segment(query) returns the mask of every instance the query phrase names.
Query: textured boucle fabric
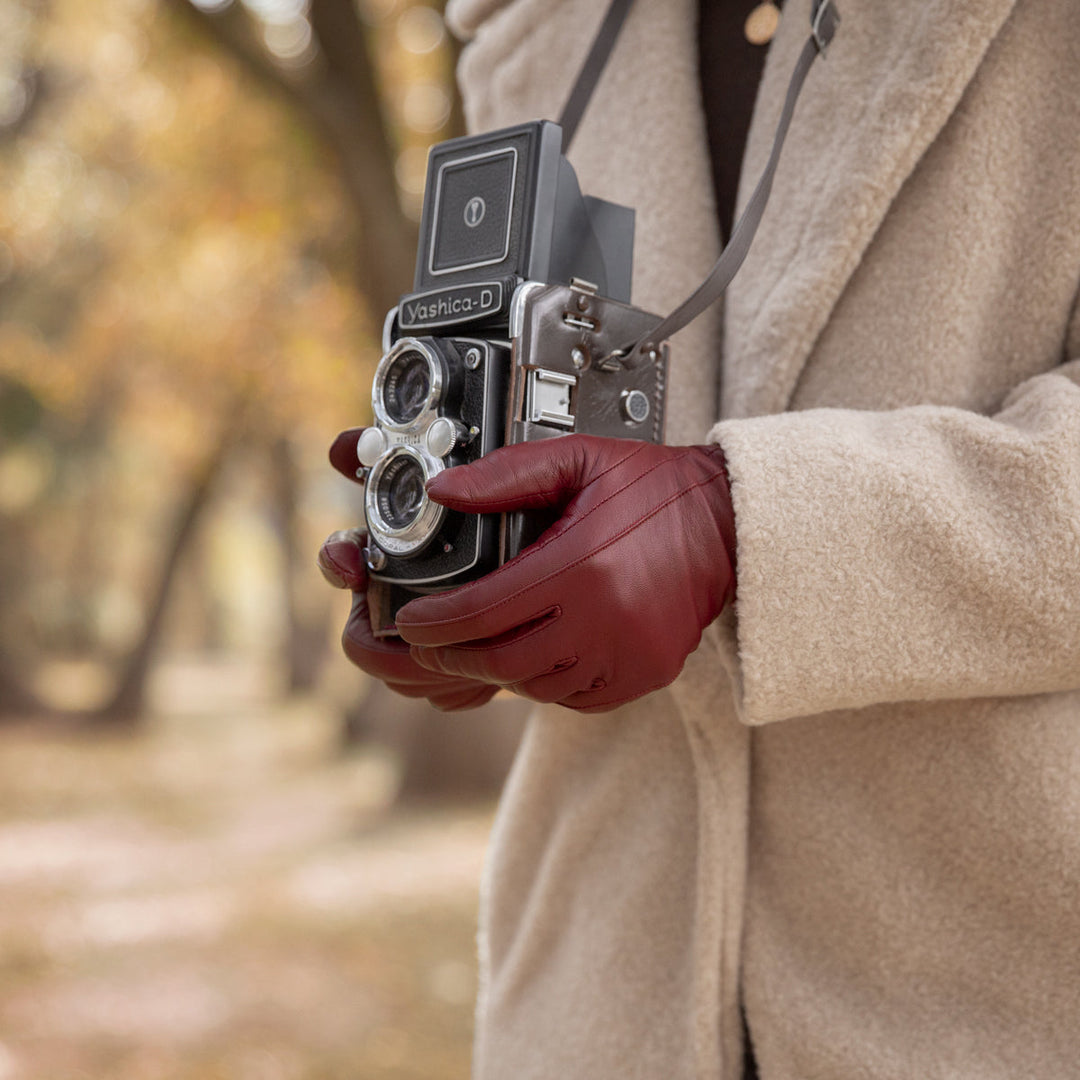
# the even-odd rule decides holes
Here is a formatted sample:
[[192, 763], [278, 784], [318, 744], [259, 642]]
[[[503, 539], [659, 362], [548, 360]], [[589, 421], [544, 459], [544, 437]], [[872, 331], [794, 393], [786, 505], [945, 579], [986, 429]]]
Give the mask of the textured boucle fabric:
[[1080, 638], [1080, 371], [1080, 362], [1026, 383], [992, 419], [944, 406], [919, 406], [877, 413], [828, 408], [720, 424], [717, 433], [731, 464], [739, 543], [738, 641], [744, 717], [754, 724], [881, 702], [1046, 693], [1076, 686]]
[[[483, 884], [476, 1078], [740, 1078], [743, 1004], [763, 1080], [1070, 1077], [1080, 1060], [1080, 487], [1080, 21], [1075, 0], [841, 0], [841, 32], [807, 80], [757, 241], [724, 304], [673, 342], [674, 442], [719, 440], [731, 470], [739, 559], [738, 605], [718, 619], [673, 686], [602, 718], [538, 709], [502, 799]], [[634, 300], [664, 313], [695, 286], [718, 249], [698, 88], [693, 0], [638, 0], [571, 154], [586, 189], [638, 208]], [[487, 128], [556, 113], [605, 7], [585, 0], [451, 0], [451, 20], [471, 41], [460, 69], [471, 124]], [[764, 165], [791, 67], [806, 36], [810, 0], [787, 0], [759, 95], [743, 171], [742, 201]]]

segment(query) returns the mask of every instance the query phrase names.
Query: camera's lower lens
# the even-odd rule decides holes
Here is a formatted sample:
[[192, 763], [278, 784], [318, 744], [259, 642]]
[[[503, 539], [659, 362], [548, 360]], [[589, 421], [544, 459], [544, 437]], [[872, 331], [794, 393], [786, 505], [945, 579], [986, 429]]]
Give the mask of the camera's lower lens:
[[387, 525], [394, 529], [404, 529], [414, 521], [422, 509], [425, 496], [424, 485], [424, 476], [419, 462], [415, 458], [402, 456], [394, 459], [382, 474], [378, 495], [379, 509]]
[[445, 509], [425, 495], [425, 481], [442, 470], [443, 464], [419, 448], [399, 443], [381, 457], [368, 475], [365, 493], [365, 515], [370, 536], [387, 554], [407, 558], [419, 553], [435, 538], [445, 516]]
[[410, 422], [420, 415], [428, 401], [432, 386], [430, 365], [427, 358], [418, 352], [410, 350], [402, 353], [390, 363], [384, 386], [384, 399], [386, 410], [394, 422], [402, 424]]

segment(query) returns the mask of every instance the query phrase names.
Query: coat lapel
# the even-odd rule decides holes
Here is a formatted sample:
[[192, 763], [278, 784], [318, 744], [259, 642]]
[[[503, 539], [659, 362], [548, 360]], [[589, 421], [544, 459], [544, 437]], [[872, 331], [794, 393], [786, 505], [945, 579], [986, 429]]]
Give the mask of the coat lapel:
[[[758, 415], [786, 408], [814, 344], [899, 189], [957, 106], [986, 51], [1016, 0], [922, 0], [916, 5], [873, 0], [837, 0], [843, 22], [826, 58], [817, 60], [802, 94], [774, 183], [772, 198], [749, 257], [726, 296], [723, 407], [724, 416]], [[745, 158], [740, 202], [746, 200], [767, 158], [792, 67], [808, 33], [810, 0], [787, 0], [782, 27], [770, 49]]]

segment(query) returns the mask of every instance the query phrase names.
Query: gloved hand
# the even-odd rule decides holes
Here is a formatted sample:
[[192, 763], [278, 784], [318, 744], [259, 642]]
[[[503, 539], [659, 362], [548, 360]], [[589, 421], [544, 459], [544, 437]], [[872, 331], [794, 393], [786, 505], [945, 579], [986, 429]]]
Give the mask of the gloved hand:
[[[473, 679], [436, 673], [420, 665], [412, 658], [408, 644], [396, 638], [375, 638], [372, 633], [366, 598], [367, 572], [363, 553], [366, 537], [362, 530], [334, 532], [324, 543], [318, 555], [318, 564], [324, 576], [334, 586], [353, 590], [353, 603], [342, 637], [343, 649], [351, 661], [368, 674], [379, 679], [392, 689], [408, 697], [426, 697], [435, 707], [448, 711], [467, 709], [484, 704], [492, 698], [499, 688]], [[350, 479], [356, 480], [356, 443], [362, 429], [352, 429], [339, 434], [330, 452], [331, 463]]]
[[723, 453], [718, 446], [667, 447], [629, 440], [572, 435], [498, 449], [477, 462], [442, 472], [427, 484], [428, 495], [449, 508], [470, 512], [498, 512], [529, 508], [553, 508], [561, 512], [559, 520], [519, 556], [479, 580], [447, 592], [412, 600], [397, 613], [397, 627], [417, 662], [433, 672], [503, 685], [526, 697], [586, 711], [606, 710], [666, 685], [676, 678], [705, 628], [735, 595], [735, 526]]

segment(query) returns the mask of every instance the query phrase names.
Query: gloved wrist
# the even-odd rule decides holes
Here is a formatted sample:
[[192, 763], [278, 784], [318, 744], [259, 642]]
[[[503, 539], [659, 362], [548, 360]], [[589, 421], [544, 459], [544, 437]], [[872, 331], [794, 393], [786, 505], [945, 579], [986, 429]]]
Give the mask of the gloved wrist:
[[734, 509], [731, 494], [731, 485], [726, 456], [719, 444], [711, 444], [697, 448], [707, 451], [718, 450], [718, 460], [722, 475], [722, 481], [713, 498], [713, 505], [717, 526], [730, 566], [731, 576], [729, 601], [734, 601], [737, 588], [737, 539]]

